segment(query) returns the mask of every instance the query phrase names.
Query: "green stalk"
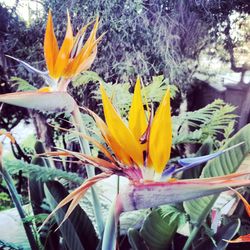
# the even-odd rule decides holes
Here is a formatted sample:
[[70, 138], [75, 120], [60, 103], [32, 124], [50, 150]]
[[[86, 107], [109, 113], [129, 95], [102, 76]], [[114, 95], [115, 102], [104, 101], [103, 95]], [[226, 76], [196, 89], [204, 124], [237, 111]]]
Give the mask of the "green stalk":
[[25, 221], [26, 216], [22, 206], [22, 204], [19, 198], [19, 196], [16, 189], [12, 179], [10, 175], [7, 171], [2, 165], [2, 162], [0, 162], [0, 167], [1, 173], [6, 183], [12, 200], [22, 220], [23, 225], [31, 248], [32, 250], [36, 250], [40, 249], [38, 247], [32, 231], [30, 223]]
[[183, 248], [183, 250], [188, 250], [191, 246], [191, 245], [195, 239], [197, 234], [199, 231], [201, 226], [211, 210], [212, 207], [214, 203], [218, 197], [218, 195], [214, 195], [213, 197], [207, 206], [206, 209], [204, 209], [197, 223], [192, 230], [191, 233], [188, 238]]
[[[104, 222], [103, 217], [101, 211], [101, 205], [96, 191], [94, 187], [91, 187], [92, 200], [94, 212], [98, 229], [101, 238], [104, 230]], [[72, 113], [72, 117], [73, 119], [78, 132], [85, 134], [87, 134], [86, 133], [83, 122], [82, 121], [81, 114], [78, 106], [76, 105], [73, 112]], [[82, 137], [79, 136], [79, 141], [81, 149], [82, 152], [88, 155], [91, 155], [90, 147], [88, 142]], [[88, 178], [95, 176], [94, 166], [86, 165], [86, 170]]]
[[113, 202], [110, 208], [108, 216], [106, 221], [105, 228], [102, 240], [102, 250], [115, 250], [116, 248], [117, 227], [117, 226], [119, 219], [120, 214], [122, 213], [123, 209], [119, 196], [117, 196]]

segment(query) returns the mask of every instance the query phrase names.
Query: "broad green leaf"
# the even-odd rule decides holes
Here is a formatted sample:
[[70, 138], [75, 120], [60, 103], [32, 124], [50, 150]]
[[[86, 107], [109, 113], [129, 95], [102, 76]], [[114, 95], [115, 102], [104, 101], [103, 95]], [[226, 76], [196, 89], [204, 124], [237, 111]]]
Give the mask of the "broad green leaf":
[[215, 244], [208, 238], [204, 240], [198, 245], [194, 248], [197, 250], [205, 250], [203, 249], [210, 250], [218, 250], [216, 249], [222, 250], [226, 249], [226, 248], [229, 243], [224, 240], [231, 240], [236, 234], [239, 230], [241, 223], [239, 219], [235, 220], [237, 221], [232, 221], [225, 225], [221, 227], [215, 235], [213, 235], [213, 238], [215, 242]]
[[[211, 177], [220, 176], [232, 173], [236, 171], [246, 156], [250, 151], [250, 125], [248, 125], [243, 128], [230, 139], [225, 144], [221, 149], [224, 149], [237, 144], [241, 142], [245, 142], [244, 144], [225, 153], [207, 163], [202, 172], [201, 177]], [[214, 196], [209, 196], [207, 197], [201, 198], [189, 201], [185, 201], [183, 205], [184, 205], [185, 210], [189, 215], [192, 222], [197, 223], [201, 219], [200, 217], [204, 210], [209, 210], [213, 207], [213, 202], [211, 202], [214, 198]]]
[[[168, 209], [165, 206], [164, 211], [160, 208], [154, 210], [149, 214], [145, 220], [143, 225], [140, 231], [140, 235], [144, 240], [149, 249], [156, 250], [164, 250], [168, 249], [172, 239], [174, 236], [177, 230], [180, 220], [179, 216], [183, 216], [182, 215], [177, 209], [172, 209], [171, 206], [168, 206]], [[169, 212], [166, 211], [168, 211], [169, 208]]]
[[[95, 231], [90, 219], [89, 219], [87, 215], [81, 207], [78, 204], [77, 206], [67, 220], [61, 225], [59, 229], [69, 249], [80, 250], [86, 249], [87, 250], [91, 250], [96, 249], [99, 240], [98, 239]], [[64, 187], [59, 182], [55, 181], [51, 181], [46, 184], [45, 189], [45, 193], [50, 205], [50, 206], [53, 211], [59, 202], [69, 194]], [[62, 208], [55, 214], [55, 218], [58, 225], [61, 223], [65, 216], [68, 207], [67, 205]]]

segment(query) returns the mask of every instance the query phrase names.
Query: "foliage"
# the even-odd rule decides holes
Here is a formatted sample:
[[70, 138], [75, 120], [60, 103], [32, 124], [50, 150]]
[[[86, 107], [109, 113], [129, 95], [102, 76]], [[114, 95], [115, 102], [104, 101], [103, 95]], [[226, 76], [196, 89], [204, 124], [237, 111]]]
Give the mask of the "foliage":
[[[131, 104], [132, 94], [130, 90], [132, 86], [130, 83], [124, 83], [122, 84], [118, 83], [114, 84], [108, 83], [103, 83], [105, 89], [107, 93], [111, 98], [113, 103], [120, 112], [122, 116], [125, 116], [128, 112]], [[159, 103], [161, 100], [168, 86], [170, 86], [171, 92], [171, 97], [174, 99], [178, 91], [177, 87], [173, 85], [170, 85], [168, 79], [165, 79], [163, 75], [158, 76], [154, 76], [152, 82], [149, 83], [142, 88], [142, 95], [144, 98], [144, 104], [148, 104], [152, 102]], [[94, 98], [100, 101], [101, 97], [99, 89], [93, 91]]]
[[[236, 115], [232, 113], [235, 109], [235, 107], [222, 101], [223, 100], [218, 99], [213, 102], [205, 107], [196, 111], [192, 112], [186, 112], [172, 118], [174, 126], [173, 128], [174, 140], [174, 144], [183, 143], [190, 143], [203, 142], [210, 137], [215, 139], [215, 146], [216, 144], [216, 137], [221, 134], [225, 140], [218, 142], [221, 146], [228, 137], [232, 134], [235, 121]], [[187, 127], [191, 128], [191, 132], [187, 132]]]
[[228, 242], [227, 242], [223, 239], [229, 239], [229, 240], [233, 238], [239, 230], [241, 223], [239, 219], [235, 220], [233, 220], [221, 227], [216, 234], [213, 235], [213, 242], [211, 239], [207, 238], [205, 239], [197, 245], [196, 249], [199, 250], [205, 249], [210, 250], [214, 250], [219, 249], [224, 250], [228, 246]]
[[17, 87], [17, 91], [28, 91], [34, 90], [38, 89], [36, 88], [27, 81], [18, 77], [11, 77], [10, 81], [13, 82], [15, 87]]
[[[146, 84], [143, 90], [144, 104], [148, 102], [157, 106], [170, 82], [176, 84], [179, 88], [174, 85], [170, 85], [173, 97], [180, 91], [185, 93], [194, 81], [193, 75], [197, 70], [199, 56], [204, 49], [209, 47], [217, 37], [219, 32], [230, 38], [232, 25], [229, 20], [234, 9], [239, 13], [249, 12], [247, 1], [166, 1], [161, 0], [137, 1], [106, 1], [88, 0], [83, 3], [79, 0], [73, 1], [45, 0], [41, 14], [42, 18], [28, 25], [17, 16], [15, 8], [10, 11], [0, 6], [1, 16], [3, 23], [3, 34], [0, 39], [0, 47], [4, 54], [9, 54], [29, 62], [40, 69], [44, 68], [42, 45], [45, 22], [45, 14], [49, 7], [56, 11], [54, 21], [60, 41], [64, 35], [62, 19], [66, 16], [66, 6], [74, 15], [74, 22], [79, 28], [83, 15], [86, 23], [99, 13], [101, 20], [100, 35], [103, 31], [108, 31], [99, 47], [98, 56], [93, 69], [97, 72], [86, 72], [76, 78], [72, 83], [74, 88], [71, 93], [80, 103], [89, 104], [89, 100], [94, 94], [94, 101], [88, 106], [93, 110], [100, 99], [99, 93], [92, 83], [102, 82], [112, 100], [123, 116], [128, 112], [131, 99], [131, 92], [136, 75], [141, 75]], [[234, 126], [235, 115], [231, 113], [236, 109], [232, 105], [226, 104], [222, 100], [217, 100], [202, 109], [192, 112], [185, 112], [172, 117], [173, 124], [174, 145], [175, 149], [185, 143], [206, 143], [209, 139], [213, 141], [211, 148], [227, 147], [246, 139], [246, 143], [243, 148], [238, 148], [208, 163], [203, 170], [202, 175], [206, 177], [222, 175], [228, 172], [234, 172], [248, 151], [249, 126], [230, 139]], [[145, 220], [140, 230], [130, 229], [129, 234], [130, 242], [134, 249], [166, 249], [173, 241], [178, 227], [186, 221], [184, 214], [174, 207], [166, 206], [154, 210]], [[91, 222], [78, 205], [76, 211], [67, 223], [59, 229], [69, 249], [95, 249], [98, 241]], [[11, 174], [17, 174], [34, 180], [33, 185], [38, 179], [42, 190], [42, 183], [56, 179], [62, 181], [72, 182], [79, 185], [85, 180], [77, 174], [54, 168], [45, 168], [22, 161], [5, 159], [4, 164]], [[21, 67], [8, 60], [9, 67], [4, 67], [6, 60], [1, 65], [1, 79], [3, 83], [1, 93], [9, 92], [14, 90], [21, 91], [35, 90], [43, 84], [42, 80], [27, 72]], [[197, 230], [189, 237], [189, 241], [193, 241], [194, 237], [203, 221], [209, 213], [215, 198], [208, 197], [184, 203], [184, 208], [192, 220], [198, 223]], [[0, 126], [8, 130], [16, 126], [20, 120], [28, 117], [28, 112], [11, 108], [4, 104], [1, 115]], [[56, 206], [67, 193], [59, 182], [49, 182], [46, 188], [47, 200], [53, 210]], [[235, 41], [231, 38], [221, 43], [229, 53], [230, 64], [235, 71], [245, 72], [247, 66], [237, 67], [232, 56], [234, 44], [242, 44], [242, 41]], [[58, 133], [58, 140], [64, 149], [75, 146], [79, 150], [75, 135], [63, 133]], [[232, 237], [240, 222], [225, 225], [222, 234]], [[87, 115], [83, 115], [84, 123], [89, 131], [94, 129], [93, 121]], [[67, 210], [60, 210], [56, 217], [57, 225], [61, 222]], [[224, 247], [220, 231], [214, 237], [219, 237], [220, 244]], [[9, 202], [5, 194], [0, 193], [0, 198], [4, 201]], [[37, 217], [24, 218], [24, 222], [30, 222]], [[63, 163], [57, 162], [56, 166], [60, 168], [65, 167]], [[87, 232], [91, 234], [92, 239], [87, 241]], [[54, 144], [48, 146], [55, 146], [55, 138], [50, 138]], [[65, 121], [68, 128], [73, 125]], [[100, 152], [92, 150], [96, 155]], [[20, 3], [16, 0], [16, 7]], [[80, 145], [84, 148], [80, 138]], [[244, 15], [239, 16], [244, 19]]]
[[[235, 172], [238, 168], [245, 157], [250, 151], [249, 141], [250, 131], [250, 125], [243, 128], [236, 134], [230, 139], [229, 139], [223, 147], [224, 148], [230, 147], [231, 145], [235, 145], [240, 142], [246, 142], [242, 146], [234, 149], [212, 160], [205, 165], [202, 172], [201, 177], [221, 176], [226, 174]], [[192, 223], [194, 223], [194, 231], [198, 232], [197, 230], [202, 224], [208, 215], [214, 203], [218, 197], [217, 195], [213, 196], [208, 196], [203, 198], [195, 199], [197, 200], [186, 201], [183, 203], [185, 210], [189, 215]], [[195, 235], [192, 235], [187, 245], [191, 243]]]
[[0, 211], [5, 210], [11, 208], [11, 203], [12, 203], [10, 198], [7, 193], [3, 192], [0, 192]]
[[64, 171], [59, 169], [53, 168], [46, 168], [40, 169], [42, 168], [38, 165], [30, 164], [24, 162], [20, 160], [14, 160], [16, 161], [6, 159], [5, 158], [4, 163], [6, 167], [11, 174], [15, 174], [19, 172], [21, 170], [24, 176], [28, 177], [30, 175], [37, 180], [41, 180], [44, 182], [51, 180], [53, 180], [56, 178], [61, 178], [75, 183], [80, 184], [83, 182], [83, 178], [79, 177], [76, 173], [72, 173]]
[[164, 249], [168, 249], [175, 234], [178, 227], [183, 225], [186, 220], [184, 213], [182, 213], [174, 207], [166, 205], [152, 211], [146, 218], [138, 234], [135, 230], [130, 230], [128, 233], [130, 242], [134, 250], [145, 249], [153, 249], [157, 250]]
[[[73, 212], [67, 220], [61, 226], [61, 223], [65, 217], [67, 210], [67, 206], [60, 209], [55, 216], [56, 221], [60, 231], [67, 246], [70, 249], [85, 250], [83, 249], [89, 250], [96, 249], [98, 243], [98, 239], [95, 230], [91, 221], [87, 215], [81, 207], [77, 205]], [[46, 197], [49, 203], [51, 210], [54, 210], [59, 202], [68, 195], [67, 191], [59, 182], [55, 181], [51, 181], [46, 183], [45, 191]]]

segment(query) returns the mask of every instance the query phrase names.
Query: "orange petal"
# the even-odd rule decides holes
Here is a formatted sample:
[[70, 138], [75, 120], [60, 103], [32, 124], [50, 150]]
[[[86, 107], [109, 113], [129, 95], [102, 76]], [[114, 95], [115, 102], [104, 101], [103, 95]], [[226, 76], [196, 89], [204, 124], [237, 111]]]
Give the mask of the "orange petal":
[[44, 42], [44, 54], [46, 63], [49, 73], [50, 76], [54, 78], [55, 76], [55, 65], [56, 61], [59, 51], [57, 40], [55, 36], [53, 25], [53, 23], [51, 11], [49, 11], [48, 18], [45, 35]]
[[99, 168], [102, 167], [113, 170], [116, 170], [117, 168], [117, 166], [112, 163], [107, 161], [100, 158], [95, 157], [81, 153], [79, 153], [74, 156], [77, 156], [80, 160], [84, 160], [93, 165]]
[[97, 147], [107, 158], [113, 162], [115, 162], [114, 158], [112, 156], [106, 148], [100, 143], [98, 141], [94, 139], [90, 136], [84, 134], [77, 131], [73, 131], [68, 129], [57, 126], [56, 126], [49, 124], [51, 127], [59, 129], [63, 131], [68, 131], [68, 132], [76, 134], [82, 137]]
[[53, 156], [53, 157], [55, 156], [62, 157], [60, 156], [64, 157], [68, 157], [73, 155], [69, 152], [63, 151], [52, 151], [54, 152], [49, 152], [38, 154], [36, 155], [38, 156], [42, 156], [44, 155], [49, 156]]
[[230, 188], [231, 190], [235, 192], [242, 201], [245, 207], [245, 209], [249, 217], [250, 217], [250, 205], [246, 199], [237, 191], [234, 189]]
[[58, 54], [57, 59], [55, 65], [55, 78], [58, 78], [63, 75], [62, 74], [69, 62], [70, 58], [70, 53], [72, 49], [73, 45], [73, 34], [70, 19], [69, 13], [67, 11], [67, 16], [68, 20], [66, 34], [62, 45]]
[[154, 169], [158, 173], [162, 173], [163, 170], [170, 157], [171, 148], [172, 142], [172, 126], [171, 122], [170, 99], [170, 89], [168, 88], [166, 93], [159, 107], [153, 120], [149, 138], [149, 151], [150, 159], [152, 160]]
[[[68, 210], [63, 221], [64, 222], [69, 216], [73, 210], [76, 206], [80, 199], [86, 192], [88, 189], [89, 188], [97, 182], [103, 179], [108, 178], [111, 174], [102, 173], [102, 174], [97, 175], [92, 178], [87, 180], [79, 187], [62, 200], [57, 206], [46, 219], [43, 223], [39, 230], [46, 224], [59, 209], [68, 203], [72, 201], [73, 201], [72, 207], [71, 205], [70, 208], [69, 213]], [[61, 222], [60, 226], [62, 224]]]
[[104, 113], [105, 119], [109, 130], [111, 134], [122, 148], [124, 152], [130, 156], [133, 160], [136, 163], [140, 166], [144, 165], [143, 164], [143, 155], [141, 150], [140, 143], [139, 143], [120, 117], [111, 103], [102, 85], [100, 87], [102, 98]]
[[113, 137], [104, 121], [96, 114], [93, 112], [89, 110], [87, 111], [92, 115], [96, 122], [96, 124], [100, 130], [104, 139], [107, 144], [112, 150], [117, 158], [118, 158], [120, 162], [125, 163], [123, 164], [128, 165], [132, 164], [132, 162], [129, 156], [122, 148], [118, 143], [114, 137]]
[[73, 58], [77, 56], [81, 50], [83, 45], [83, 41], [87, 28], [95, 21], [92, 21], [90, 22], [80, 29], [74, 39], [74, 45], [71, 52], [71, 58]]
[[[92, 55], [91, 61], [93, 61], [95, 57], [95, 53], [96, 54], [94, 50], [96, 45], [96, 36], [98, 25], [98, 18], [97, 18], [94, 26], [88, 39], [80, 51], [75, 58], [73, 58], [67, 67], [64, 72], [64, 76], [71, 77], [76, 75], [80, 73], [81, 72], [81, 68], [84, 68], [81, 65], [85, 63], [89, 56], [93, 53], [94, 53], [94, 56]], [[92, 62], [88, 62], [85, 66], [85, 70], [87, 69], [86, 65], [91, 65]]]
[[140, 79], [138, 76], [135, 87], [134, 94], [131, 106], [129, 113], [129, 128], [134, 135], [137, 140], [139, 141], [141, 137], [146, 130], [147, 126], [147, 122], [145, 113], [143, 105], [141, 93]]
[[38, 154], [38, 156], [44, 156], [42, 155], [50, 156], [71, 157], [75, 157], [82, 161], [87, 162], [98, 168], [103, 167], [109, 169], [117, 169], [117, 166], [113, 163], [99, 158], [81, 153], [80, 153], [67, 150], [63, 151], [47, 152], [42, 154]]
[[248, 235], [243, 235], [239, 237], [234, 240], [225, 240], [226, 242], [231, 243], [237, 243], [250, 242], [250, 234], [246, 234]]

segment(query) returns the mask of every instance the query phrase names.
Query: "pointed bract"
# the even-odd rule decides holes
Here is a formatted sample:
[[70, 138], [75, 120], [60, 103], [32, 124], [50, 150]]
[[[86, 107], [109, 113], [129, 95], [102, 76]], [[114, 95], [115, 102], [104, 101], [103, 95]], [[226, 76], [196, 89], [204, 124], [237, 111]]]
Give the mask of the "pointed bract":
[[51, 11], [49, 11], [48, 18], [45, 35], [44, 42], [44, 54], [46, 63], [49, 73], [51, 77], [56, 78], [55, 75], [55, 65], [59, 51], [57, 40], [55, 35], [54, 30], [52, 16]]
[[146, 130], [147, 126], [147, 121], [144, 109], [143, 104], [141, 93], [140, 79], [138, 76], [136, 83], [133, 97], [131, 107], [129, 113], [129, 127], [131, 131], [134, 135], [137, 140], [139, 141], [141, 137]]
[[166, 93], [163, 99], [158, 108], [152, 123], [151, 129], [149, 137], [149, 154], [151, 159], [153, 163], [153, 167], [157, 173], [162, 173], [170, 157], [171, 148], [172, 142], [172, 125], [171, 121], [170, 98], [170, 89], [168, 88]]
[[69, 13], [67, 11], [67, 16], [68, 20], [67, 24], [67, 28], [64, 40], [57, 57], [55, 64], [55, 71], [54, 76], [56, 79], [60, 77], [66, 68], [69, 62], [70, 58], [70, 54], [73, 47], [73, 33], [71, 25]]
[[124, 152], [125, 152], [132, 158], [134, 162], [138, 164], [139, 166], [143, 164], [143, 156], [141, 148], [139, 143], [120, 117], [111, 103], [102, 85], [101, 84], [100, 90], [101, 88], [101, 92], [104, 112], [106, 123], [110, 132], [122, 148]]

